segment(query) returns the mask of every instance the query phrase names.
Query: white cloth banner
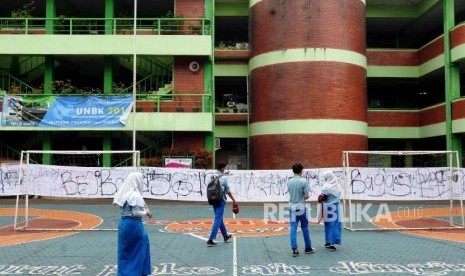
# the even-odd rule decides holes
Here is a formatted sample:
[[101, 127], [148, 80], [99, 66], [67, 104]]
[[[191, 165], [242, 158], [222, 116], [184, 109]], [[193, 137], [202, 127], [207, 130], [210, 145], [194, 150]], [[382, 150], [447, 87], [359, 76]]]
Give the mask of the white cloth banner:
[[[464, 170], [456, 171], [452, 179], [452, 192], [449, 182], [451, 180], [449, 168], [351, 168], [349, 175], [350, 180], [342, 196], [356, 200], [368, 200], [372, 201], [395, 200], [449, 200], [452, 193], [455, 199], [463, 198], [465, 194], [463, 184]], [[30, 195], [57, 197], [112, 198], [127, 175], [132, 171], [132, 167], [118, 168], [74, 167], [62, 166], [30, 165], [30, 170], [22, 173], [29, 175], [28, 180], [21, 185], [20, 194], [24, 194], [27, 188]], [[179, 169], [141, 167], [145, 182], [144, 197], [153, 199], [199, 201], [206, 201], [206, 187], [215, 170]], [[288, 201], [287, 188], [287, 182], [293, 175], [292, 170], [231, 170], [227, 176], [229, 186], [237, 201], [242, 202], [281, 202]], [[19, 165], [1, 167], [0, 196], [11, 196], [18, 194]], [[326, 169], [305, 169], [302, 176], [309, 182], [310, 200], [315, 201], [320, 193], [322, 185], [322, 174]], [[342, 168], [329, 168], [335, 173], [342, 186]]]

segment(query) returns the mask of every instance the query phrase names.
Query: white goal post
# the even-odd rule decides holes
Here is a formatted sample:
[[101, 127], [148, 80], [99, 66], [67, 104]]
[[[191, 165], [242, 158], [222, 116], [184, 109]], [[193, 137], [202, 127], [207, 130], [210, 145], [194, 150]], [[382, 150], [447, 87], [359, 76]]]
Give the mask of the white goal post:
[[[140, 164], [140, 152], [131, 150], [125, 151], [64, 151], [52, 150], [48, 151], [29, 150], [22, 151], [18, 168], [18, 177], [14, 224], [14, 230], [33, 230], [74, 231], [97, 230], [116, 230], [115, 223], [106, 226], [99, 217], [91, 215], [81, 215], [71, 210], [66, 210], [63, 206], [75, 200], [82, 202], [87, 199], [95, 202], [96, 199], [111, 198], [125, 178], [130, 172], [138, 169]], [[80, 216], [78, 221], [73, 219], [69, 216]], [[33, 206], [47, 201], [48, 205]]]
[[459, 165], [459, 156], [457, 151], [343, 151], [343, 222], [344, 228], [352, 231], [363, 230], [406, 230], [465, 229], [463, 201], [464, 192], [463, 177], [464, 171]]

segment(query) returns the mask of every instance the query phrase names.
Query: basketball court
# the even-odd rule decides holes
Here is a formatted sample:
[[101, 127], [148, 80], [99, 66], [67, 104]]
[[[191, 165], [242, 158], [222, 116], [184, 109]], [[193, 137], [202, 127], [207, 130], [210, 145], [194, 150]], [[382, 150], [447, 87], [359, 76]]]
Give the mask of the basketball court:
[[[212, 208], [208, 204], [152, 200], [147, 202], [155, 217], [144, 222], [150, 239], [153, 275], [350, 275], [465, 275], [465, 230], [371, 231], [353, 231], [343, 230], [343, 243], [334, 253], [324, 248], [324, 227], [312, 222], [310, 226], [312, 245], [317, 251], [313, 254], [303, 254], [303, 237], [298, 233], [301, 256], [292, 257], [289, 242], [289, 226], [286, 221], [274, 220], [264, 220], [265, 206], [261, 204], [242, 204], [239, 215], [233, 215], [229, 204], [224, 214], [228, 230], [235, 236], [231, 243], [224, 244], [220, 234], [218, 247], [207, 247], [206, 242], [213, 216]], [[119, 209], [108, 200], [73, 202], [30, 199], [31, 227], [41, 228], [52, 225], [63, 230], [71, 228], [84, 229], [99, 229], [103, 231], [14, 231], [12, 227], [14, 216], [14, 200], [1, 198], [0, 215], [0, 275], [116, 275], [117, 232], [112, 230], [118, 226]], [[393, 211], [394, 224], [398, 226], [407, 223], [417, 223], [414, 218], [406, 218], [404, 208], [401, 215]], [[444, 214], [432, 214], [422, 217], [439, 220]], [[316, 217], [316, 205], [312, 203], [311, 218]]]

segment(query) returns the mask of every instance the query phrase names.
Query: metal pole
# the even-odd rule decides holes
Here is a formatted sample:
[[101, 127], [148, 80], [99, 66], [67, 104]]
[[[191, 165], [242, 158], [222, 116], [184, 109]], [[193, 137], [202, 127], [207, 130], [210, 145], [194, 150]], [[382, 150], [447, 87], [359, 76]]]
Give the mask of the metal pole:
[[136, 62], [137, 64], [136, 57], [137, 57], [136, 50], [137, 16], [137, 0], [134, 0], [134, 9], [133, 32], [133, 92], [132, 90], [133, 102], [132, 112], [133, 114], [132, 119], [133, 119], [132, 123], [133, 127], [132, 132], [132, 139], [133, 161], [133, 166], [135, 169], [136, 165], [136, 152], [135, 154], [136, 148], [136, 119], [135, 121], [136, 113], [136, 83], [137, 79], [136, 72], [137, 74]]

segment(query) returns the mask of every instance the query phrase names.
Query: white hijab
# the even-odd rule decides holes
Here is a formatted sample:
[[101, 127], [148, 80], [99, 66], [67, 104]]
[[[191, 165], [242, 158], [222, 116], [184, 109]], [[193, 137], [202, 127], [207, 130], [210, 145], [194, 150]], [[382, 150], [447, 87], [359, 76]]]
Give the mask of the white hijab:
[[339, 197], [341, 193], [341, 189], [338, 183], [337, 179], [332, 171], [328, 170], [323, 173], [323, 178], [324, 184], [322, 188], [322, 191], [326, 191], [337, 197]]
[[115, 195], [113, 203], [118, 205], [122, 207], [127, 201], [130, 206], [138, 206], [143, 207], [146, 205], [144, 200], [142, 196], [144, 182], [143, 184], [143, 176], [141, 172], [131, 172], [124, 181], [123, 185], [120, 188]]

